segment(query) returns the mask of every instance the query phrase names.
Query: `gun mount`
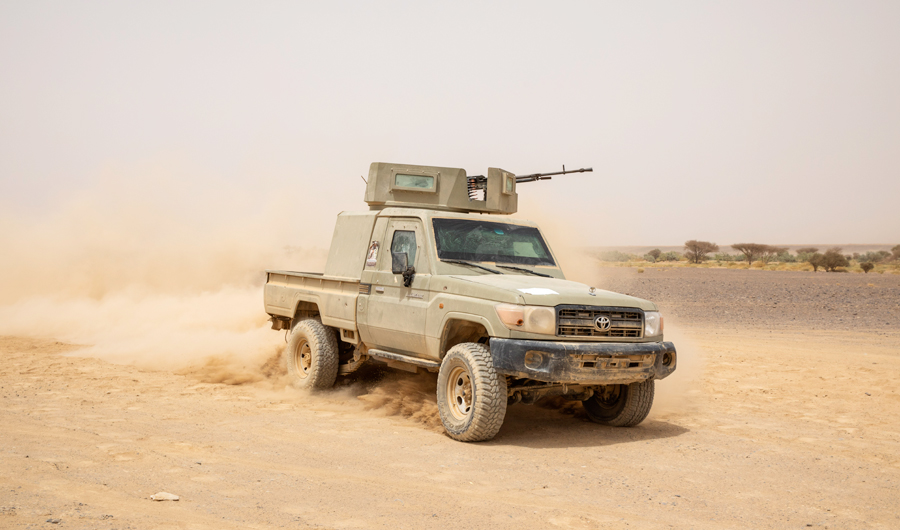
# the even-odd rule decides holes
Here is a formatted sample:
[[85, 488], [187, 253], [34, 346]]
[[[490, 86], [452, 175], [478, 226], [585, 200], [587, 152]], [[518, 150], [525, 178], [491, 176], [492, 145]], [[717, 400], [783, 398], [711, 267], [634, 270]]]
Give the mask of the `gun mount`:
[[371, 210], [378, 210], [389, 207], [408, 207], [463, 212], [473, 212], [509, 215], [517, 212], [517, 192], [517, 183], [549, 180], [552, 176], [573, 173], [591, 172], [593, 168], [583, 168], [575, 170], [563, 170], [559, 172], [541, 173], [519, 176], [499, 168], [488, 168], [487, 175], [467, 176], [465, 169], [375, 162], [370, 167], [365, 199]]

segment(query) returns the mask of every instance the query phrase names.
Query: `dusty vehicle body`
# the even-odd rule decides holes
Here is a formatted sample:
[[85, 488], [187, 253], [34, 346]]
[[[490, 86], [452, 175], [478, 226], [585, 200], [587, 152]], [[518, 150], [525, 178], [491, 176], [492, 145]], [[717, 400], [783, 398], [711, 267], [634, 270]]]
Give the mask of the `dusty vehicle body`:
[[662, 320], [654, 303], [567, 280], [549, 246], [535, 223], [502, 216], [517, 211], [516, 175], [491, 167], [486, 177], [468, 177], [463, 169], [396, 164], [372, 163], [367, 184], [368, 211], [339, 214], [324, 274], [268, 270], [264, 299], [275, 330], [292, 330], [285, 357], [297, 387], [329, 388], [339, 374], [349, 373], [371, 358], [413, 372], [421, 369], [438, 372], [437, 398], [442, 420], [449, 435], [464, 442], [491, 439], [500, 428], [508, 404], [534, 401], [550, 394], [582, 400], [590, 417], [601, 424], [634, 426], [645, 418], [652, 405], [654, 381], [670, 375], [677, 365], [674, 344], [663, 341]]

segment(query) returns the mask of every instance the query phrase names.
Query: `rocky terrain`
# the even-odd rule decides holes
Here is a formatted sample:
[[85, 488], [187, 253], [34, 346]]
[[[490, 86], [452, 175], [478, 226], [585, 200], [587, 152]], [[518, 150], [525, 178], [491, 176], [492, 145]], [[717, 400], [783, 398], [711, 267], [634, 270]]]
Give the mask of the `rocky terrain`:
[[811, 330], [872, 331], [895, 331], [900, 329], [900, 274], [870, 274], [683, 268], [647, 268], [641, 274], [634, 268], [603, 268], [598, 280], [598, 287], [652, 300], [659, 305], [667, 317], [690, 326], [704, 325], [735, 329], [743, 328], [790, 329], [800, 327]]
[[[218, 359], [180, 371], [156, 370], [77, 356], [78, 347], [51, 340], [23, 337], [0, 337], [0, 528], [166, 529], [327, 528], [645, 528], [900, 529], [900, 413], [897, 277], [716, 270], [655, 270], [613, 269], [599, 271], [593, 284], [657, 300], [668, 317], [666, 334], [678, 347], [680, 365], [673, 376], [658, 383], [654, 409], [647, 421], [631, 429], [606, 428], [588, 422], [579, 404], [513, 405], [496, 440], [478, 444], [455, 443], [440, 431], [435, 403], [434, 377], [369, 369], [344, 381], [333, 391], [309, 395], [286, 387], [277, 356], [262, 364], [235, 367]], [[152, 501], [162, 491], [178, 496], [178, 501]]]

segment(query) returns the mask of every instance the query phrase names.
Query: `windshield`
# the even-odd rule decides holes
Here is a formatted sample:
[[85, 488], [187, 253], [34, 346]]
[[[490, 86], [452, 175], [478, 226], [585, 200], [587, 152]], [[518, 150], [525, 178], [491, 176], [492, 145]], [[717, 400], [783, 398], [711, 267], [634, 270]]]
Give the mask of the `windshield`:
[[438, 258], [470, 261], [555, 266], [555, 263], [546, 244], [537, 228], [498, 222], [464, 219], [434, 218], [433, 222]]

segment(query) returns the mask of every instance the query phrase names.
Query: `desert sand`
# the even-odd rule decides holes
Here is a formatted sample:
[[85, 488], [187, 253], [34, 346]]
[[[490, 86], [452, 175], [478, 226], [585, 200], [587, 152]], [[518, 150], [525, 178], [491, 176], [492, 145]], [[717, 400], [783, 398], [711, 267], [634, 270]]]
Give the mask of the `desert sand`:
[[[706, 528], [900, 528], [900, 313], [897, 308], [900, 277], [751, 271], [673, 270], [638, 273], [633, 269], [602, 270], [596, 285], [656, 299], [667, 316], [666, 337], [679, 347], [679, 368], [672, 377], [657, 383], [657, 398], [649, 420], [634, 428], [607, 428], [588, 422], [578, 403], [511, 406], [504, 426], [494, 441], [472, 445], [456, 442], [443, 435], [436, 412], [433, 375], [384, 371], [372, 366], [342, 381], [334, 391], [309, 395], [287, 387], [278, 356], [244, 366], [213, 359], [186, 369], [156, 369], [84, 356], [79, 346], [45, 338], [4, 336], [0, 345], [0, 528], [83, 528], [114, 529], [177, 528]], [[149, 497], [162, 491], [178, 495], [181, 500], [156, 502]]]

